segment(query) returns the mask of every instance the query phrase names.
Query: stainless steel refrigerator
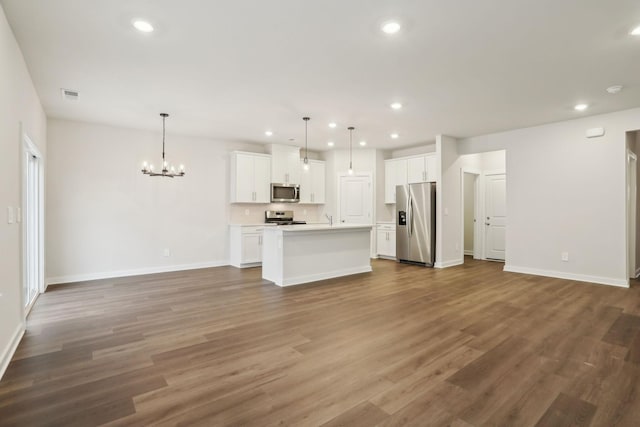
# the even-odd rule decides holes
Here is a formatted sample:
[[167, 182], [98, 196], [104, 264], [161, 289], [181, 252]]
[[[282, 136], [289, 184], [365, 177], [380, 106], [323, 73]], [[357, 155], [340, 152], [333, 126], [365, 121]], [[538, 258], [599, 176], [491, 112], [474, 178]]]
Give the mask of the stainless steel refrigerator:
[[436, 184], [432, 182], [396, 186], [396, 256], [399, 262], [413, 263], [433, 267], [435, 260], [435, 194]]

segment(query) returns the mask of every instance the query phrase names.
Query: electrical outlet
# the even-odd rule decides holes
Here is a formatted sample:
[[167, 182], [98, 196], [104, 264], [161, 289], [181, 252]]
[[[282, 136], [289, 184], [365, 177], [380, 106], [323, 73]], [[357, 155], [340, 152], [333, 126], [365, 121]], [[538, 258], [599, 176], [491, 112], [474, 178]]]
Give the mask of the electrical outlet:
[[169, 257], [170, 255], [170, 250], [169, 248], [165, 248], [163, 253], [164, 255], [164, 257]]
[[561, 255], [561, 260], [564, 262], [568, 262], [569, 260], [569, 253], [567, 252], [562, 252]]

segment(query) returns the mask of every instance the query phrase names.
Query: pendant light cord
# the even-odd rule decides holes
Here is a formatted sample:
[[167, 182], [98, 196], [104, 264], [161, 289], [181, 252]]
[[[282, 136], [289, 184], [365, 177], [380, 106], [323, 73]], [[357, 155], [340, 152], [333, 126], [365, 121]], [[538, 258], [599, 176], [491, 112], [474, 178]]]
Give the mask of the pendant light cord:
[[349, 168], [352, 169], [352, 131], [356, 128], [352, 127], [349, 127], [348, 129], [350, 133], [350, 138], [349, 136], [350, 142], [350, 148], [349, 146], [350, 152], [349, 151], [350, 156], [350, 163]]
[[168, 113], [162, 113], [160, 114], [163, 120], [163, 136], [162, 141], [163, 145], [162, 152], [162, 171], [166, 170], [168, 171], [167, 167], [165, 163], [165, 121], [167, 116], [168, 118]]
[[307, 164], [308, 162], [308, 147], [307, 136], [308, 134], [307, 129], [308, 121], [311, 119], [308, 117], [303, 117], [303, 119], [305, 122], [305, 152], [304, 163]]

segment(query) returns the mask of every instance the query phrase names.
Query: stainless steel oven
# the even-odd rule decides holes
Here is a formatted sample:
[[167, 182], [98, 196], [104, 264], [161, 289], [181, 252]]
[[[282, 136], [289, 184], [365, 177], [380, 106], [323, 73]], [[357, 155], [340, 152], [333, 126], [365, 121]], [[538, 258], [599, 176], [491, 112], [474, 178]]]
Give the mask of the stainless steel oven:
[[271, 202], [276, 203], [298, 203], [300, 200], [300, 188], [299, 184], [272, 183], [271, 186]]

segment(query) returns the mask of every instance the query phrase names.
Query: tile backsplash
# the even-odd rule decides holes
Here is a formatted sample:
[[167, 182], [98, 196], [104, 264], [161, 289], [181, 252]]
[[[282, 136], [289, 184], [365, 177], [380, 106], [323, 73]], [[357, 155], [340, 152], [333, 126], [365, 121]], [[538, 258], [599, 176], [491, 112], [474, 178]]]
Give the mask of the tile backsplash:
[[290, 210], [294, 211], [294, 219], [309, 222], [325, 222], [321, 217], [323, 205], [277, 204], [231, 204], [230, 209], [229, 222], [232, 224], [259, 224], [264, 222], [264, 214], [266, 210]]

